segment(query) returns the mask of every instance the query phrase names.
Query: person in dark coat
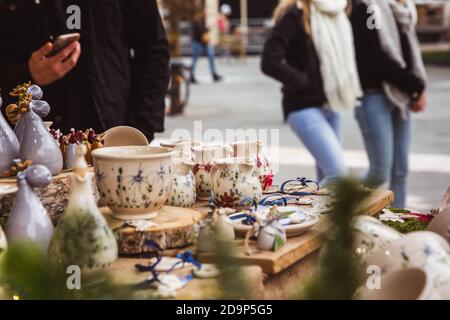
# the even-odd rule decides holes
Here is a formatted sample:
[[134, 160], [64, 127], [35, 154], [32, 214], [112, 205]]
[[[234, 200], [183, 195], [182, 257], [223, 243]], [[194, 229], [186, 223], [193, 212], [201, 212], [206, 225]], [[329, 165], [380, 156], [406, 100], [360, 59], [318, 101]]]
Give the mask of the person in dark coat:
[[[119, 0], [5, 0], [0, 3], [0, 84], [6, 104], [16, 102], [6, 94], [19, 84], [30, 81], [42, 87], [44, 91], [44, 100], [48, 101], [53, 110], [45, 120], [54, 122], [53, 127], [66, 132], [72, 128], [79, 129], [92, 128], [99, 132], [118, 125], [128, 125], [138, 128], [151, 140], [156, 132], [164, 131], [165, 97], [169, 81], [169, 47], [165, 31], [158, 9], [156, 0], [135, 0], [131, 1]], [[81, 33], [81, 40], [71, 44], [55, 56], [47, 57], [52, 49], [52, 40], [60, 35], [76, 32]], [[73, 19], [73, 11], [67, 9], [75, 4], [80, 10], [80, 30], [69, 30], [68, 19]]]

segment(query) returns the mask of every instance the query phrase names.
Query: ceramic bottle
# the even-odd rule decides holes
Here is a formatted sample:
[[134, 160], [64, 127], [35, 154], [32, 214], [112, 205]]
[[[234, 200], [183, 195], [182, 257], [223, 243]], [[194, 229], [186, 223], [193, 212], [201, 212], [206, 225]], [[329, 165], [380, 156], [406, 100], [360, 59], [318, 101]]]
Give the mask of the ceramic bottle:
[[168, 200], [168, 205], [172, 206], [190, 208], [195, 204], [196, 198], [195, 178], [193, 173], [191, 170], [194, 166], [194, 162], [183, 159], [174, 159], [174, 173], [172, 185], [171, 193]]
[[18, 158], [19, 152], [19, 143], [13, 131], [3, 116], [1, 110], [3, 102], [2, 98], [0, 96], [0, 177], [2, 177], [5, 171], [9, 170], [13, 163], [14, 159]]
[[118, 255], [117, 243], [114, 235], [100, 211], [93, 196], [92, 184], [93, 174], [87, 170], [87, 164], [85, 160], [86, 146], [82, 145], [77, 145], [77, 159], [73, 173], [71, 175], [71, 189], [72, 191], [69, 202], [56, 228], [50, 245], [49, 252], [50, 257], [64, 266], [75, 265], [79, 266], [84, 272], [97, 271], [108, 266], [117, 259]]
[[49, 108], [47, 103], [43, 101], [32, 101], [29, 106], [28, 111], [22, 114], [23, 121], [25, 126], [22, 138], [20, 141], [19, 157], [22, 161], [31, 160], [33, 164], [46, 166], [54, 176], [62, 172], [63, 165], [63, 159], [61, 151], [57, 143], [45, 126], [41, 118], [37, 113], [41, 110]]
[[52, 180], [51, 172], [45, 167], [41, 165], [34, 165], [24, 171], [19, 173], [17, 177], [18, 190], [13, 207], [6, 226], [6, 234], [9, 244], [17, 240], [32, 241], [39, 245], [43, 250], [47, 251], [53, 232], [53, 226], [49, 216], [46, 210], [35, 193], [33, 188], [43, 188], [49, 185]]
[[255, 163], [247, 159], [235, 158], [230, 158], [228, 159], [216, 160], [212, 172], [212, 176], [213, 190], [216, 201], [221, 207], [235, 207], [239, 206], [250, 199], [255, 201], [258, 203], [262, 197], [262, 188], [257, 176], [254, 174], [256, 167]]

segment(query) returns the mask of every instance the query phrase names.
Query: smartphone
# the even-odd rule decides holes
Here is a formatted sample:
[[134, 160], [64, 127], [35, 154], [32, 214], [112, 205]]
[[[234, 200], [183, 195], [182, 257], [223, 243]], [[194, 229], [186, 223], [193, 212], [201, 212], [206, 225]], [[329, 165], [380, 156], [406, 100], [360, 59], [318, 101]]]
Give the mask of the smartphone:
[[75, 41], [79, 41], [80, 39], [80, 34], [78, 33], [72, 33], [68, 34], [59, 35], [53, 43], [53, 48], [51, 52], [47, 55], [47, 57], [51, 57], [56, 55], [57, 54], [66, 47]]

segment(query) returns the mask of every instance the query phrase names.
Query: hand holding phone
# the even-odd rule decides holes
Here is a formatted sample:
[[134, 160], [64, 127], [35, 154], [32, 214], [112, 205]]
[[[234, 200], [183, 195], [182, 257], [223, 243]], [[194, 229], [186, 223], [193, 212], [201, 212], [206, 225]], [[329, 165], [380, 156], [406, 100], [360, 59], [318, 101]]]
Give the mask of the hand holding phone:
[[51, 57], [56, 55], [57, 54], [63, 49], [72, 43], [80, 40], [80, 34], [78, 33], [73, 33], [69, 34], [59, 35], [53, 43], [53, 48], [51, 52], [47, 55], [47, 57]]

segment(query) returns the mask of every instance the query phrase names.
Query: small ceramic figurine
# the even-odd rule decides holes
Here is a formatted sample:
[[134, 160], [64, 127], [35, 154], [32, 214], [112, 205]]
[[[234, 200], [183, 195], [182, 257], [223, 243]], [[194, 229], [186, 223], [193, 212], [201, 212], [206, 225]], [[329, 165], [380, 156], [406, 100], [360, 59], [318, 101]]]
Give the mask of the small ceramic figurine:
[[255, 201], [258, 203], [262, 197], [262, 188], [257, 176], [255, 175], [256, 165], [253, 161], [247, 159], [237, 158], [227, 158], [229, 159], [216, 160], [211, 173], [212, 177], [214, 195], [219, 205], [223, 207], [235, 207], [239, 206], [250, 199]]
[[49, 110], [49, 106], [45, 101], [35, 100], [32, 99], [32, 93], [26, 93], [25, 95], [21, 96], [19, 104], [20, 111], [25, 125], [22, 138], [21, 137], [20, 143], [19, 158], [23, 160], [31, 160], [34, 165], [42, 165], [48, 168], [53, 176], [61, 173], [63, 166], [63, 158], [59, 146], [50, 133], [45, 127], [41, 118], [38, 113]]
[[13, 131], [3, 116], [1, 110], [3, 101], [0, 95], [0, 177], [4, 176], [5, 172], [9, 169], [13, 163], [13, 160], [17, 158], [19, 153], [19, 143]]
[[195, 178], [193, 173], [191, 170], [195, 164], [191, 161], [180, 159], [174, 159], [174, 173], [172, 186], [172, 190], [168, 200], [168, 205], [172, 206], [190, 208], [195, 204], [196, 198]]
[[78, 145], [76, 151], [77, 159], [74, 170], [71, 176], [71, 185], [72, 193], [68, 204], [55, 230], [50, 246], [49, 255], [64, 266], [73, 265], [77, 265], [84, 271], [96, 271], [108, 266], [117, 259], [118, 255], [117, 243], [113, 233], [107, 224], [105, 219], [98, 208], [93, 195], [92, 184], [93, 173], [87, 171], [87, 164], [85, 160], [86, 150], [86, 145]]
[[46, 210], [35, 193], [33, 188], [43, 188], [49, 185], [52, 180], [51, 172], [45, 167], [41, 165], [34, 165], [22, 172], [18, 173], [17, 178], [18, 190], [13, 207], [6, 226], [6, 235], [9, 243], [18, 240], [32, 241], [39, 245], [43, 250], [47, 251], [53, 232], [53, 226], [49, 216]]

